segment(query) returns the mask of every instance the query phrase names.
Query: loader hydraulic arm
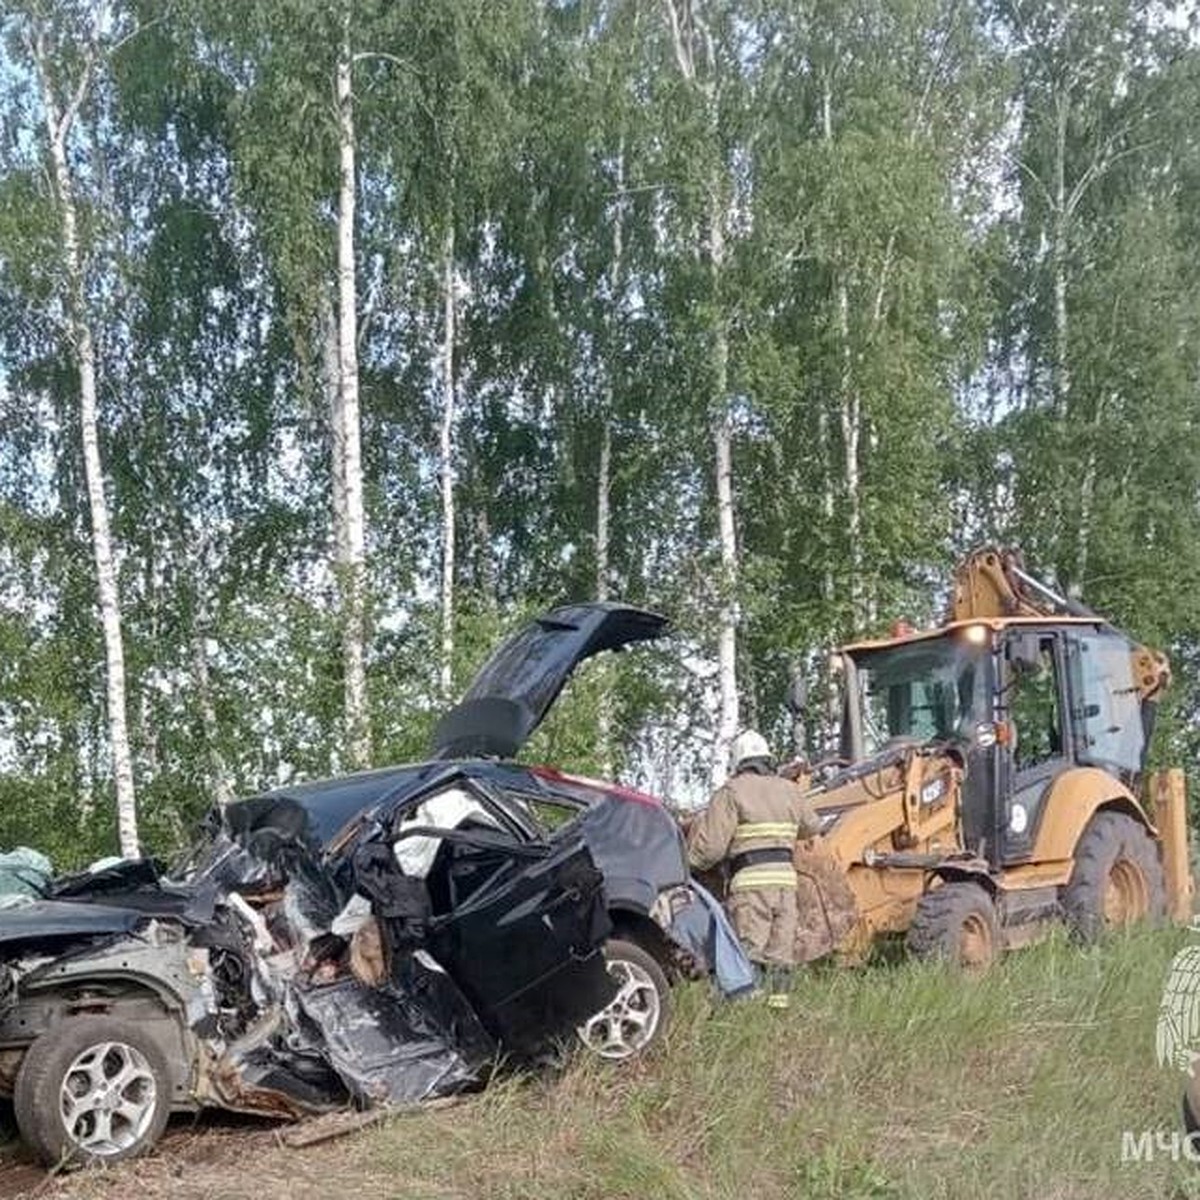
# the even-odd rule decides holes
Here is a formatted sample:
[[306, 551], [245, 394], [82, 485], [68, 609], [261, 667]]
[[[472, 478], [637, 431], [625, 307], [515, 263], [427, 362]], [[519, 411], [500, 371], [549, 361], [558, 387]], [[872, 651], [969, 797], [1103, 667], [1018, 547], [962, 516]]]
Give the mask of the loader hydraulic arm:
[[[972, 552], [956, 566], [949, 619], [953, 621], [1001, 619], [1020, 617], [1086, 617], [1108, 624], [1104, 619], [1081, 603], [1063, 595], [1025, 571], [1022, 557], [1017, 550], [988, 547]], [[1133, 672], [1143, 701], [1156, 701], [1170, 683], [1170, 669], [1166, 656], [1145, 646], [1130, 642]]]

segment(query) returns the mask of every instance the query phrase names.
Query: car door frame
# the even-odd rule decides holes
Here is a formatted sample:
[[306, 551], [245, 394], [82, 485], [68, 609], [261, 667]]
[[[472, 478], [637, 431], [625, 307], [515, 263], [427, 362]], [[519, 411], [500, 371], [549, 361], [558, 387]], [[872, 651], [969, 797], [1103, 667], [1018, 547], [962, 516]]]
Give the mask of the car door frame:
[[[545, 1041], [546, 1036], [568, 1034], [577, 1022], [607, 1004], [615, 989], [605, 966], [601, 947], [610, 927], [604, 901], [604, 881], [579, 831], [562, 838], [544, 837], [530, 821], [523, 820], [484, 781], [464, 771], [450, 771], [395, 805], [381, 822], [378, 835], [394, 846], [398, 826], [406, 812], [452, 786], [468, 790], [517, 842], [512, 856], [529, 861], [518, 867], [497, 887], [493, 880], [450, 912], [432, 916], [428, 923], [426, 944], [435, 959], [455, 980], [492, 1034], [511, 1049], [522, 1049]], [[562, 944], [551, 966], [501, 995], [488, 988], [478, 960], [463, 961], [453, 933], [470, 918], [487, 927], [478, 917], [481, 906], [509, 904], [521, 884], [532, 884], [524, 900], [531, 907], [518, 915], [521, 939], [529, 938], [527, 960], [548, 964], [546, 931], [555, 932], [556, 914], [563, 914], [558, 924], [565, 934], [568, 924], [576, 935], [591, 930], [588, 946], [572, 941]], [[575, 898], [582, 905], [573, 924], [563, 910], [572, 903], [569, 884], [556, 896], [549, 895], [556, 885], [538, 877], [556, 866], [562, 871], [591, 872], [592, 893]], [[519, 1001], [533, 991], [541, 995], [536, 1015], [561, 1012], [566, 1016], [551, 1018], [554, 1029], [522, 1017]], [[497, 920], [495, 927], [509, 933], [509, 952], [513, 951], [514, 922]], [[469, 840], [459, 830], [436, 830], [448, 840]], [[431, 828], [420, 826], [404, 831], [404, 836], [431, 836]], [[543, 901], [532, 903], [539, 886], [546, 893]]]

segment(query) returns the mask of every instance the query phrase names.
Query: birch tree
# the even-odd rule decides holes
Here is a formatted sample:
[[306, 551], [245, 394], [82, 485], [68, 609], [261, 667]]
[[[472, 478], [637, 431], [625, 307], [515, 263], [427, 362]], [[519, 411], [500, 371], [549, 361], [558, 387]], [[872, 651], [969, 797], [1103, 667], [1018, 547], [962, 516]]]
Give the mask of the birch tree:
[[[441, 510], [440, 647], [439, 683], [441, 698], [447, 702], [452, 697], [455, 635], [456, 512], [455, 481], [456, 421], [457, 417], [455, 361], [457, 342], [457, 311], [458, 307], [455, 248], [454, 210], [452, 200], [448, 207], [441, 262], [442, 324], [441, 369], [441, 412], [439, 426], [438, 466]], [[452, 194], [454, 177], [452, 169], [449, 184]]]
[[112, 17], [103, 4], [91, 12], [84, 45], [75, 49], [76, 63], [72, 79], [61, 68], [69, 53], [45, 17], [34, 13], [25, 24], [25, 44], [38, 81], [54, 197], [61, 228], [61, 295], [64, 325], [79, 383], [79, 418], [99, 608], [105, 648], [107, 716], [121, 855], [133, 859], [140, 854], [135, 787], [127, 713], [126, 672], [117, 560], [113, 540], [99, 436], [96, 345], [88, 305], [87, 261], [81, 240], [79, 210], [71, 157], [71, 144], [80, 116], [107, 53]]
[[712, 327], [710, 371], [712, 382], [709, 409], [713, 458], [713, 472], [720, 559], [718, 638], [718, 711], [712, 772], [716, 784], [727, 774], [730, 749], [739, 725], [739, 705], [737, 663], [739, 558], [734, 509], [733, 436], [729, 391], [729, 324], [723, 296], [723, 279], [726, 263], [726, 229], [730, 214], [730, 181], [720, 140], [719, 111], [721, 82], [713, 30], [694, 0], [662, 0], [676, 67], [692, 95], [708, 138], [708, 173], [703, 182], [705, 209], [696, 249], [707, 268]]
[[344, 715], [349, 762], [356, 767], [365, 767], [370, 761], [371, 744], [366, 682], [366, 561], [358, 355], [358, 308], [355, 245], [356, 175], [355, 162], [356, 149], [352, 79], [353, 62], [353, 2], [345, 0], [342, 12], [341, 40], [336, 69], [336, 97], [338, 120], [337, 297], [337, 398], [332, 420], [334, 523], [341, 526], [335, 533], [342, 598], [342, 632], [344, 683]]

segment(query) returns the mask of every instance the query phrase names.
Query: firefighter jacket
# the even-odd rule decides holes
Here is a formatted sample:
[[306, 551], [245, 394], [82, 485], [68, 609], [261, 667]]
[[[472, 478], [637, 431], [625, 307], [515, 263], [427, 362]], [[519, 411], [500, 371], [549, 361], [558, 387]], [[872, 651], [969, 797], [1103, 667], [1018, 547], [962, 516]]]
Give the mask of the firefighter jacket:
[[751, 959], [761, 964], [789, 966], [796, 962], [799, 919], [797, 903], [797, 874], [792, 860], [795, 842], [816, 835], [820, 822], [797, 786], [777, 776], [751, 769], [736, 774], [715, 792], [708, 807], [693, 820], [688, 832], [689, 861], [694, 870], [706, 870], [726, 861], [730, 873], [728, 906], [731, 919]]

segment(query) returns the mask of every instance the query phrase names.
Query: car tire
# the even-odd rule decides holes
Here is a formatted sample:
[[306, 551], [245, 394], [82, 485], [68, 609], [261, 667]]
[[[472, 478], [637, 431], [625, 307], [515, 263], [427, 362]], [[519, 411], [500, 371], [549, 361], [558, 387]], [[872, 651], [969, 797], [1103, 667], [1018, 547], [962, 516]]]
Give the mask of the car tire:
[[998, 917], [993, 899], [983, 886], [970, 881], [950, 881], [922, 895], [906, 936], [906, 947], [914, 957], [927, 960], [941, 960], [970, 971], [985, 971], [998, 955], [1001, 944]]
[[610, 938], [605, 944], [603, 952], [610, 972], [618, 984], [618, 993], [606, 1007], [577, 1028], [578, 1038], [588, 1052], [608, 1061], [624, 1061], [650, 1053], [660, 1044], [669, 1024], [671, 1009], [670, 987], [665, 972], [655, 956], [636, 942], [623, 938]]
[[47, 1166], [108, 1164], [134, 1157], [150, 1149], [161, 1137], [169, 1116], [173, 1082], [164, 1052], [144, 1027], [105, 1016], [80, 1016], [65, 1021], [36, 1039], [26, 1051], [14, 1088], [15, 1118], [23, 1139]]
[[1071, 878], [1063, 892], [1062, 907], [1071, 932], [1079, 941], [1092, 942], [1108, 930], [1161, 919], [1165, 913], [1165, 888], [1163, 870], [1156, 845], [1144, 827], [1129, 814], [1103, 810], [1092, 817], [1076, 844]]

